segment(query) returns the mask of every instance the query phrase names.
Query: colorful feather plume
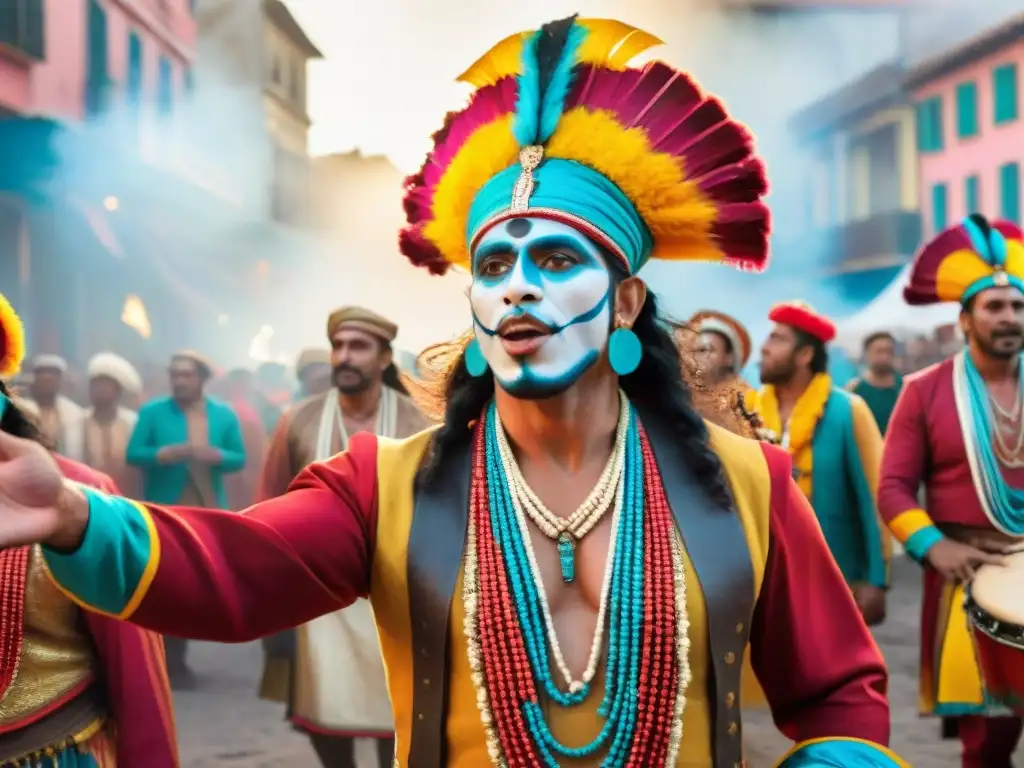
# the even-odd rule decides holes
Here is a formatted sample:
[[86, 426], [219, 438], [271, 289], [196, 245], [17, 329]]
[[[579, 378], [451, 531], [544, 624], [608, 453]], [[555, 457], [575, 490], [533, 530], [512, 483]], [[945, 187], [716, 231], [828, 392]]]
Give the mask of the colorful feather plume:
[[915, 257], [907, 285], [904, 289], [904, 299], [910, 305], [924, 305], [943, 302], [959, 302], [970, 286], [1000, 270], [1017, 279], [1024, 279], [1024, 232], [1016, 225], [1006, 221], [989, 222], [979, 214], [973, 214], [963, 222], [944, 230], [924, 245]]
[[20, 371], [26, 352], [24, 327], [22, 321], [6, 298], [0, 293], [0, 378], [8, 378], [15, 375]]
[[407, 226], [400, 235], [400, 249], [415, 264], [442, 275], [451, 264], [469, 267], [467, 224], [473, 198], [492, 177], [517, 163], [521, 146], [544, 143], [545, 157], [572, 160], [600, 172], [624, 192], [645, 222], [654, 240], [652, 258], [717, 261], [758, 272], [767, 265], [770, 216], [763, 199], [768, 191], [764, 165], [754, 153], [752, 135], [688, 75], [658, 61], [639, 69], [624, 68], [630, 58], [661, 41], [622, 22], [570, 18], [546, 25], [537, 32], [510, 36], [493, 48], [460, 78], [479, 87], [466, 108], [448, 116], [421, 171], [405, 180]]

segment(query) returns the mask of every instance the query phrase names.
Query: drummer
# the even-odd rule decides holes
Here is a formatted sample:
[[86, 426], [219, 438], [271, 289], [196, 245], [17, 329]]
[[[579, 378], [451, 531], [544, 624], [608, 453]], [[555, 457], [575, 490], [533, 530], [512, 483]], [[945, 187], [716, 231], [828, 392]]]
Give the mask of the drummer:
[[[1024, 337], [1024, 234], [1015, 224], [988, 221], [977, 214], [935, 236], [917, 255], [903, 296], [911, 306], [954, 301], [961, 305], [959, 324], [967, 342], [967, 350], [907, 378], [892, 415], [885, 441], [878, 497], [879, 511], [910, 556], [924, 566], [924, 609], [922, 613], [920, 703], [924, 714], [957, 718], [964, 768], [1008, 768], [1022, 731], [1022, 719], [985, 697], [964, 612], [964, 584], [981, 564], [1001, 563], [1000, 553], [1024, 543], [1024, 382], [1019, 371]], [[925, 485], [926, 511], [920, 507], [917, 489]]]

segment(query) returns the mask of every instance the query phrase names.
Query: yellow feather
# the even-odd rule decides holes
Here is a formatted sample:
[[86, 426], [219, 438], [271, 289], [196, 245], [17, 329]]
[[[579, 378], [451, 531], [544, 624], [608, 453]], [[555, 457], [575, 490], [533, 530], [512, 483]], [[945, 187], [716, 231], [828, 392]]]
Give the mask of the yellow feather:
[[[663, 44], [661, 39], [623, 22], [606, 19], [582, 19], [576, 22], [589, 31], [581, 47], [578, 58], [579, 63], [601, 66], [616, 70], [623, 70], [633, 58], [652, 47]], [[458, 77], [457, 81], [467, 83], [477, 88], [493, 84], [505, 77], [520, 74], [523, 43], [535, 30], [530, 30], [508, 36], [490, 49]]]
[[7, 378], [15, 375], [19, 372], [26, 353], [25, 344], [25, 331], [21, 320], [11, 305], [4, 296], [0, 293], [0, 378]]
[[994, 273], [993, 268], [972, 250], [964, 248], [956, 251], [945, 257], [938, 267], [936, 277], [936, 294], [941, 301], [959, 302], [964, 292], [972, 283]]

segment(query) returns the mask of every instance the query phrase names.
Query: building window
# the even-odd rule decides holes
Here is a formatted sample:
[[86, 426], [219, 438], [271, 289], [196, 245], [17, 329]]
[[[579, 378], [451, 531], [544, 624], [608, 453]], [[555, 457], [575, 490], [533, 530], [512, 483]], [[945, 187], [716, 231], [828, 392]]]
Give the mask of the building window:
[[142, 38], [133, 30], [129, 32], [128, 49], [128, 65], [126, 81], [126, 98], [131, 106], [138, 106], [141, 101], [142, 95], [144, 74], [143, 51]]
[[173, 89], [173, 71], [171, 61], [165, 56], [161, 56], [159, 60], [157, 100], [157, 112], [162, 116], [168, 116], [172, 113], [174, 96]]
[[956, 89], [957, 133], [960, 138], [968, 138], [978, 135], [977, 85], [972, 81], [959, 84]]
[[1000, 217], [1015, 223], [1020, 223], [1020, 167], [1018, 163], [1012, 162], [1000, 166], [999, 173], [1000, 201]]
[[933, 185], [932, 190], [932, 215], [934, 232], [938, 232], [946, 228], [948, 221], [948, 194], [947, 185], [942, 183]]
[[87, 22], [87, 64], [85, 110], [87, 116], [95, 116], [105, 111], [108, 101], [111, 83], [108, 72], [108, 34], [106, 13], [97, 0], [89, 0]]
[[934, 152], [941, 151], [943, 147], [942, 102], [940, 95], [919, 103], [916, 108], [916, 121], [918, 146], [919, 152]]
[[980, 212], [979, 187], [979, 179], [978, 175], [973, 175], [966, 178], [964, 190], [965, 208], [964, 215], [967, 216], [971, 214]]
[[1018, 85], [1017, 66], [1014, 62], [993, 69], [994, 119], [996, 125], [1016, 120], [1018, 116]]
[[43, 60], [45, 56], [44, 0], [0, 0], [0, 44], [17, 50], [34, 59]]

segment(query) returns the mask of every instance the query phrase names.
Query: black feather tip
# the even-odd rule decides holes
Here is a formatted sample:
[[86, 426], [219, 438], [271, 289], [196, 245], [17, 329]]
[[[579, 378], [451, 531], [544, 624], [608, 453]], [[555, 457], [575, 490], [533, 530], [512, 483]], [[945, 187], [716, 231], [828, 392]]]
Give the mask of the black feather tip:
[[539, 88], [541, 100], [546, 92], [554, 72], [560, 60], [568, 38], [569, 33], [578, 18], [578, 13], [566, 18], [550, 22], [542, 26], [536, 44], [536, 53]]

